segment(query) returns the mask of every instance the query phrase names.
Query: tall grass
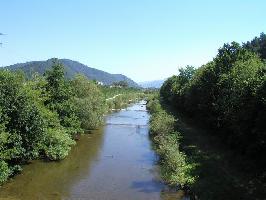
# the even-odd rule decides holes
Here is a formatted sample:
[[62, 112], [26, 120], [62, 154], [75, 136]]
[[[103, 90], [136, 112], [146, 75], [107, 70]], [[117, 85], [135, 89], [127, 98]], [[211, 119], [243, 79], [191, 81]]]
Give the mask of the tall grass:
[[167, 183], [172, 186], [180, 186], [184, 188], [191, 185], [196, 181], [196, 177], [191, 174], [193, 174], [194, 164], [189, 162], [185, 154], [181, 152], [179, 146], [181, 137], [180, 133], [176, 131], [176, 126], [175, 128], [176, 121], [174, 117], [163, 110], [157, 97], [152, 97], [148, 99], [147, 108], [151, 114], [150, 122], [150, 135], [154, 143], [154, 147], [160, 158], [160, 170], [162, 179]]

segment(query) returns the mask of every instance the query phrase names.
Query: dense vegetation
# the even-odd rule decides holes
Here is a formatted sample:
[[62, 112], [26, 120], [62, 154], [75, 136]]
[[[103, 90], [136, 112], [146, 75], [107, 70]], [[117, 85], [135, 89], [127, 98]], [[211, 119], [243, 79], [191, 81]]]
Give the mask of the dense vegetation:
[[150, 134], [152, 139], [154, 143], [154, 147], [156, 151], [160, 157], [160, 169], [163, 180], [172, 186], [180, 185], [182, 188], [186, 188], [195, 182], [196, 178], [192, 173], [195, 165], [187, 159], [186, 155], [180, 151], [180, 141], [181, 137], [180, 133], [176, 131], [176, 121], [173, 115], [167, 113], [160, 105], [159, 98], [155, 96], [152, 96], [148, 99], [147, 108], [151, 114], [150, 123]]
[[112, 110], [119, 109], [124, 107], [129, 103], [135, 102], [136, 100], [144, 97], [144, 94], [138, 89], [130, 87], [115, 87], [117, 86], [111, 87], [107, 86], [103, 86], [102, 85], [101, 90], [105, 97], [107, 105], [108, 110]]
[[266, 66], [265, 59], [266, 35], [261, 33], [260, 37], [241, 45], [235, 42], [225, 45], [219, 49], [216, 57], [210, 62], [197, 69], [191, 66], [187, 66], [179, 70], [179, 74], [171, 77], [165, 81], [158, 95], [149, 99], [147, 106], [151, 114], [150, 125], [150, 132], [155, 148], [160, 158], [160, 165], [162, 178], [171, 185], [181, 185], [185, 191], [189, 191], [192, 199], [265, 199], [265, 175], [266, 131], [265, 121], [266, 117]]
[[[64, 66], [57, 61], [59, 60], [54, 60], [52, 68], [46, 72], [44, 76], [34, 74], [30, 80], [27, 80], [22, 72], [13, 72], [6, 70], [0, 70], [0, 184], [4, 182], [11, 176], [21, 170], [21, 165], [31, 160], [41, 158], [51, 160], [59, 160], [65, 158], [71, 149], [71, 145], [75, 144], [75, 139], [78, 133], [82, 133], [85, 130], [90, 130], [98, 127], [102, 124], [104, 115], [108, 110], [108, 104], [106, 101], [105, 94], [101, 91], [109, 89], [102, 88], [82, 75], [78, 75], [71, 80], [65, 78]], [[136, 89], [132, 94], [128, 91], [124, 92], [119, 102], [121, 104], [125, 101], [138, 96]], [[122, 93], [125, 89], [119, 88], [117, 92]], [[119, 104], [115, 106], [119, 109]], [[112, 101], [116, 102], [115, 97]]]
[[221, 140], [225, 141], [230, 147], [254, 160], [257, 165], [257, 169], [265, 170], [266, 164], [265, 156], [266, 150], [266, 127], [265, 123], [266, 117], [266, 66], [265, 62], [266, 42], [266, 35], [262, 33], [258, 39], [257, 37], [250, 42], [245, 43], [241, 45], [235, 42], [230, 44], [226, 44], [218, 50], [217, 56], [211, 61], [197, 69], [188, 66], [179, 70], [179, 75], [170, 77], [161, 87], [160, 94], [163, 101], [170, 105], [178, 111], [181, 111], [187, 115], [198, 119], [202, 123], [212, 129], [212, 133], [220, 136]]

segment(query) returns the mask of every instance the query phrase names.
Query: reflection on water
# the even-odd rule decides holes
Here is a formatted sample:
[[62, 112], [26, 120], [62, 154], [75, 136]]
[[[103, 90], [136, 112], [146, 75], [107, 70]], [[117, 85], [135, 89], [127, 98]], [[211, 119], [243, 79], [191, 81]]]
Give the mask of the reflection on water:
[[12, 197], [12, 199], [34, 200], [39, 199], [66, 199], [69, 197], [70, 193], [69, 189], [83, 178], [84, 175], [89, 175], [92, 162], [97, 162], [99, 150], [102, 145], [103, 130], [99, 130], [94, 132], [93, 134], [81, 136], [80, 142], [78, 140], [78, 145], [73, 147], [70, 155], [64, 160], [60, 162], [50, 162], [36, 161], [29, 165], [25, 166], [23, 172], [5, 185], [0, 189], [0, 199], [4, 197]]
[[148, 136], [148, 122], [149, 116], [146, 111], [146, 108], [143, 101], [119, 112], [113, 113], [106, 117], [106, 125], [99, 130], [87, 135], [82, 136], [67, 158], [60, 162], [49, 162], [37, 161], [25, 167], [22, 173], [11, 180], [0, 189], [0, 199], [19, 199], [24, 200], [49, 199], [53, 200], [60, 199], [99, 200], [145, 200], [154, 200], [158, 199], [165, 200], [181, 199], [182, 193], [175, 193], [163, 192], [165, 185], [160, 181], [156, 164], [156, 156], [152, 149]]

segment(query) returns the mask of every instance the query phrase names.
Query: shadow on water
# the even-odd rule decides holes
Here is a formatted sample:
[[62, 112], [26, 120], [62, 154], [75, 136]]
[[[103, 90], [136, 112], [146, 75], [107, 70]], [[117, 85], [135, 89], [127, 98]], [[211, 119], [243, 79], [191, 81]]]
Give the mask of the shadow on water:
[[164, 185], [159, 181], [153, 180], [149, 180], [147, 181], [133, 181], [131, 187], [134, 189], [136, 189], [141, 192], [147, 193], [151, 193], [158, 192], [158, 190], [162, 190], [161, 189]]
[[23, 200], [50, 199], [66, 199], [69, 195], [69, 189], [85, 175], [89, 175], [91, 166], [92, 163], [97, 161], [99, 151], [102, 145], [103, 137], [103, 130], [99, 130], [97, 131], [93, 131], [93, 134], [83, 135], [71, 151], [70, 155], [64, 160], [59, 162], [52, 162], [34, 161], [32, 164], [25, 166], [23, 172], [12, 180], [11, 180], [0, 189], [0, 199], [19, 199]]
[[70, 154], [65, 160], [58, 162], [50, 162], [34, 161], [32, 164], [25, 166], [22, 173], [11, 180], [0, 189], [0, 200], [6, 199], [35, 200], [41, 199], [54, 200], [60, 199], [65, 200], [71, 199], [90, 200], [173, 200], [183, 199], [182, 192], [171, 192], [167, 188], [161, 181], [159, 177], [158, 166], [155, 164], [158, 158], [153, 150], [148, 134], [149, 129], [148, 125], [149, 115], [146, 111], [146, 107], [143, 103], [135, 104], [124, 110], [110, 114], [106, 118], [106, 125], [97, 131], [81, 136], [76, 146], [74, 146]]

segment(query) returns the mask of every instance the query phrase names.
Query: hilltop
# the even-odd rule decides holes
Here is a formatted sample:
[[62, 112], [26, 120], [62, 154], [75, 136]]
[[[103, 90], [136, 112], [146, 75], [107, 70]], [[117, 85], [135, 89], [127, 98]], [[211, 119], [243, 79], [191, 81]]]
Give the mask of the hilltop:
[[[65, 71], [67, 79], [68, 78], [72, 78], [77, 74], [84, 74], [88, 79], [92, 80], [96, 80], [99, 82], [101, 82], [106, 85], [110, 85], [116, 82], [123, 81], [127, 82], [130, 88], [131, 87], [139, 87], [139, 85], [131, 79], [126, 76], [122, 74], [113, 74], [100, 70], [93, 68], [79, 62], [68, 59], [59, 59], [57, 60], [65, 66]], [[48, 69], [50, 69], [53, 63], [53, 59], [49, 59], [45, 61], [33, 61], [24, 63], [20, 63], [4, 67], [5, 68], [13, 71], [18, 70], [23, 70], [27, 77], [30, 77], [33, 73], [37, 72], [40, 74], [44, 74], [44, 72]]]

